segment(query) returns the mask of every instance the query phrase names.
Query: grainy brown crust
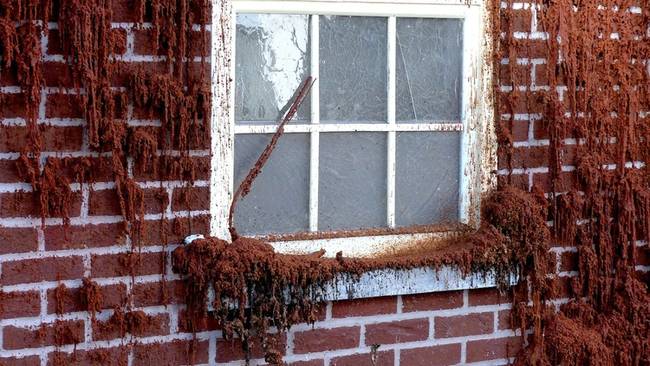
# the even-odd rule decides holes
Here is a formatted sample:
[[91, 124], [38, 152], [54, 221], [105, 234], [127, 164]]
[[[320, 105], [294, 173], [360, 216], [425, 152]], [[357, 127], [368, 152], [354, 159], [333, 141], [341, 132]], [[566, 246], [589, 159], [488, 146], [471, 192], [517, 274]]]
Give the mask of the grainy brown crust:
[[[650, 109], [649, 79], [642, 61], [650, 59], [650, 44], [645, 33], [650, 25], [649, 1], [560, 1], [534, 3], [539, 9], [538, 29], [549, 33], [542, 57], [548, 60], [545, 76], [551, 91], [511, 93], [497, 99], [496, 122], [501, 155], [509, 168], [513, 159], [512, 119], [500, 120], [501, 113], [514, 114], [517, 105], [543, 105], [543, 124], [535, 124], [548, 136], [550, 188], [553, 193], [564, 193], [562, 165], [575, 165], [573, 189], [550, 201], [548, 213], [536, 194], [527, 194], [503, 186], [485, 205], [481, 230], [446, 243], [422, 243], [387, 258], [361, 261], [338, 256], [334, 261], [313, 256], [283, 256], [272, 253], [268, 244], [243, 237], [231, 245], [215, 239], [201, 241], [175, 252], [175, 269], [187, 276], [189, 309], [197, 316], [204, 315], [209, 284], [217, 290], [216, 316], [228, 334], [238, 333], [245, 340], [260, 336], [272, 363], [281, 362], [264, 330], [273, 325], [283, 329], [296, 322], [312, 320], [317, 297], [307, 291], [345, 272], [353, 277], [368, 269], [455, 265], [468, 272], [495, 269], [502, 276], [516, 268], [528, 279], [527, 285], [514, 289], [513, 321], [524, 330], [532, 328], [531, 344], [517, 356], [518, 365], [592, 364], [597, 365], [650, 365], [648, 279], [637, 279], [635, 242], [648, 239], [650, 231], [650, 168], [625, 169], [625, 162], [650, 160], [650, 126], [638, 113]], [[67, 226], [73, 197], [65, 171], [72, 169], [77, 183], [93, 182], [95, 173], [108, 167], [116, 184], [125, 231], [135, 244], [127, 266], [137, 263], [138, 246], [143, 234], [143, 193], [127, 174], [127, 161], [132, 158], [135, 172], [151, 173], [159, 180], [194, 181], [197, 166], [186, 152], [208, 136], [210, 94], [203, 66], [197, 71], [184, 62], [194, 48], [205, 54], [207, 37], [190, 29], [193, 23], [205, 24], [210, 14], [208, 1], [167, 0], [137, 1], [138, 19], [152, 22], [154, 47], [167, 57], [163, 71], [119, 70], [127, 82], [125, 94], [112, 89], [119, 68], [108, 55], [122, 36], [110, 31], [110, 2], [101, 0], [60, 0], [56, 8], [51, 1], [8, 0], [0, 2], [0, 72], [11, 74], [21, 88], [29, 137], [17, 167], [27, 183], [31, 184], [42, 218], [61, 217]], [[57, 21], [73, 84], [77, 88], [87, 126], [89, 144], [93, 151], [112, 154], [103, 164], [89, 158], [40, 161], [43, 141], [37, 119], [44, 80], [40, 39], [48, 30], [33, 20]], [[530, 77], [515, 67], [518, 59], [532, 52], [529, 40], [511, 38], [515, 14], [496, 0], [490, 2], [490, 31], [495, 47], [492, 63], [497, 74], [503, 57], [509, 60], [509, 81], [498, 74], [494, 79], [495, 92], [519, 79], [530, 85]], [[545, 275], [554, 269], [545, 258], [550, 239], [544, 222], [553, 219], [554, 241], [578, 248], [579, 273], [572, 285], [574, 300], [556, 312], [548, 306], [555, 294], [553, 282]], [[128, 126], [124, 121], [128, 102], [159, 117], [162, 124], [160, 135]], [[61, 321], [56, 327], [56, 344], [79, 342]], [[90, 284], [83, 301], [90, 312], [96, 310], [100, 293]], [[584, 140], [569, 160], [562, 154], [566, 137]], [[179, 157], [157, 156], [156, 150], [181, 152]], [[611, 10], [639, 6], [640, 14]], [[562, 100], [555, 93], [557, 86], [567, 86]], [[249, 306], [230, 307], [224, 298]], [[180, 221], [175, 219], [174, 232], [181, 230]], [[612, 32], [619, 33], [619, 40], [609, 39]], [[128, 321], [132, 328], [143, 322]], [[616, 169], [602, 168], [616, 163]], [[215, 273], [218, 264], [225, 271]]]

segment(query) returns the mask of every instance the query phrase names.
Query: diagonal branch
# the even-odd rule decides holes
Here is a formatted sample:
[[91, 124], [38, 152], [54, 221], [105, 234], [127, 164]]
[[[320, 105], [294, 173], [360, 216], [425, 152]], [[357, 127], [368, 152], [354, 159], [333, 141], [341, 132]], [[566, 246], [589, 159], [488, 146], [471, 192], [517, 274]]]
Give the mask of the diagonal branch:
[[244, 197], [250, 192], [253, 182], [259, 174], [266, 163], [277, 144], [279, 139], [284, 132], [284, 127], [295, 115], [297, 111], [312, 87], [314, 81], [311, 76], [304, 80], [301, 86], [298, 90], [290, 107], [284, 116], [278, 128], [254, 165], [248, 173], [246, 177], [241, 183], [233, 196], [229, 212], [228, 223], [232, 241], [235, 241], [239, 236], [233, 223], [235, 209], [239, 198]]

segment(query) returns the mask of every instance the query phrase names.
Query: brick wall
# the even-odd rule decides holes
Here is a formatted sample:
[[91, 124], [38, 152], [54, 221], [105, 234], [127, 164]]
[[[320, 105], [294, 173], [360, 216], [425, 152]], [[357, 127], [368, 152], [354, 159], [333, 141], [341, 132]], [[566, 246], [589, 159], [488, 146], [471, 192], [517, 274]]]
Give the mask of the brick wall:
[[[51, 365], [57, 360], [70, 365], [107, 364], [149, 365], [154, 354], [162, 365], [187, 364], [189, 352], [196, 364], [241, 364], [242, 353], [238, 342], [224, 341], [211, 320], [205, 320], [196, 334], [189, 333], [184, 320], [183, 288], [178, 277], [163, 259], [177, 244], [164, 245], [159, 226], [182, 225], [188, 230], [191, 216], [192, 232], [207, 232], [208, 216], [207, 198], [188, 208], [181, 205], [185, 184], [179, 181], [157, 182], [147, 175], [134, 176], [146, 194], [148, 231], [133, 278], [128, 268], [130, 245], [121, 232], [121, 218], [111, 175], [95, 172], [97, 184], [72, 184], [74, 199], [71, 225], [65, 235], [59, 218], [47, 218], [42, 228], [37, 205], [30, 192], [31, 186], [19, 179], [15, 166], [18, 152], [26, 142], [25, 109], [18, 98], [21, 90], [8, 75], [0, 75], [0, 286], [0, 365]], [[299, 325], [280, 337], [286, 361], [293, 365], [372, 365], [371, 358], [376, 357], [377, 365], [506, 364], [521, 345], [521, 338], [509, 326], [509, 299], [498, 297], [495, 289], [486, 289], [338, 302], [325, 304], [320, 318], [313, 326]], [[43, 36], [45, 82], [38, 114], [44, 138], [44, 157], [79, 159], [86, 156], [99, 161], [107, 157], [89, 150], [82, 113], [64, 100], [74, 97], [58, 43], [56, 24], [51, 23], [49, 36]], [[511, 25], [504, 29], [506, 39], [515, 40], [523, 52], [516, 63], [529, 77], [501, 87], [502, 94], [545, 90], [544, 69], [548, 60], [542, 59], [545, 34], [538, 31], [535, 10], [526, 4], [514, 3], [503, 7], [503, 17]], [[539, 125], [541, 112], [523, 104], [516, 108], [512, 132], [515, 139], [512, 172], [512, 183], [528, 190], [535, 184], [546, 188], [548, 140]], [[116, 1], [113, 30], [124, 34], [124, 42], [114, 50], [123, 69], [138, 65], [153, 69], [160, 68], [161, 56], [152, 54], [147, 24], [137, 27], [125, 1]], [[151, 318], [150, 325], [122, 337], [120, 331], [101, 326], [114, 312], [113, 308], [128, 303]], [[549, 259], [556, 262], [560, 280], [569, 296], [569, 278], [576, 275], [575, 248], [558, 246], [552, 249]], [[92, 278], [100, 287], [103, 299], [95, 320], [78, 305], [84, 277]], [[209, 177], [209, 152], [207, 143], [191, 152], [202, 168], [191, 189], [199, 196], [207, 196]], [[130, 107], [127, 117], [131, 126], [157, 129], [158, 122]], [[501, 159], [498, 172], [502, 180], [509, 171]], [[649, 271], [650, 259], [646, 256], [639, 267], [640, 271]], [[570, 156], [576, 141], [567, 140], [565, 155]], [[170, 231], [169, 243], [179, 243], [182, 237]], [[563, 167], [570, 185], [572, 166]], [[118, 88], [125, 82], [118, 77], [114, 86]], [[509, 72], [504, 58], [501, 73]], [[66, 292], [55, 290], [62, 285], [68, 288]], [[258, 345], [253, 357], [261, 357]]]

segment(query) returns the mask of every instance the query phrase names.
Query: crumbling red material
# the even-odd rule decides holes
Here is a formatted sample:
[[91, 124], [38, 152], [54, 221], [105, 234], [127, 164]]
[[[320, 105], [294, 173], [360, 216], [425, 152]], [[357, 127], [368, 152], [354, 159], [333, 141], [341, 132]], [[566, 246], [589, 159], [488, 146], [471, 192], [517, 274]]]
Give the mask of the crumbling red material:
[[[124, 43], [124, 34], [112, 28], [112, 3], [107, 0], [76, 0], [42, 1], [9, 0], [0, 2], [0, 74], [16, 80], [20, 87], [26, 111], [24, 117], [28, 132], [26, 144], [21, 152], [17, 169], [24, 180], [30, 184], [44, 224], [47, 218], [60, 218], [68, 226], [74, 195], [71, 183], [89, 184], [91, 191], [97, 174], [108, 170], [114, 181], [124, 225], [124, 233], [132, 242], [129, 264], [132, 274], [144, 232], [144, 193], [131, 174], [151, 174], [153, 180], [193, 182], [197, 163], [189, 157], [189, 151], [205, 142], [208, 135], [210, 100], [209, 79], [205, 76], [208, 35], [204, 28], [196, 32], [195, 25], [202, 27], [209, 21], [210, 2], [206, 0], [137, 0], [134, 5], [138, 13], [137, 23], [150, 22], [155, 49], [165, 56], [164, 67], [155, 70], [139, 68], [123, 63], [112, 54], [117, 45]], [[61, 82], [62, 92], [75, 94], [77, 99], [68, 103], [78, 103], [85, 122], [86, 140], [91, 154], [102, 154], [104, 158], [44, 158], [41, 154], [43, 147], [39, 117], [41, 97], [45, 84], [41, 40], [52, 22], [56, 22], [58, 41], [67, 66], [68, 80]], [[77, 302], [90, 312], [93, 320], [102, 303], [101, 291], [95, 282], [85, 279]], [[126, 314], [119, 323], [128, 332], [136, 331], [152, 319], [130, 310], [128, 305], [115, 310], [115, 314]], [[130, 115], [129, 104], [142, 113], [160, 121], [160, 128], [149, 130], [129, 125], [128, 120], [137, 116]], [[57, 344], [79, 343], [63, 325], [56, 328]], [[65, 285], [56, 289], [57, 313], [62, 312]], [[158, 195], [153, 198], [167, 204], [167, 195]], [[166, 238], [165, 225], [161, 225], [162, 239]], [[54, 364], [66, 364], [63, 357]], [[200, 62], [193, 61], [198, 55]]]
[[[500, 93], [498, 85], [513, 85], [515, 91], [503, 94], [496, 108], [498, 132], [503, 160], [512, 161], [512, 125], [515, 113], [541, 114], [541, 121], [535, 121], [536, 134], [547, 136], [551, 209], [548, 218], [553, 221], [554, 240], [560, 245], [576, 247], [579, 266], [578, 276], [572, 282], [573, 300], [556, 311], [548, 311], [550, 298], [543, 287], [529, 280], [533, 307], [527, 306], [528, 294], [520, 294], [515, 302], [521, 330], [533, 327], [532, 343], [517, 357], [517, 364], [526, 365], [587, 364], [596, 365], [642, 365], [650, 363], [650, 320], [648, 282], [638, 277], [636, 253], [640, 243], [648, 240], [650, 229], [650, 170], [648, 166], [650, 130], [643, 114], [650, 106], [650, 76], [645, 61], [650, 57], [647, 29], [650, 25], [649, 2], [586, 1], [578, 2], [560, 0], [551, 2], [535, 2], [538, 31], [547, 33], [547, 39], [533, 49], [531, 40], [515, 38], [513, 1], [506, 1], [504, 10], [500, 1], [492, 1], [491, 27], [495, 49], [493, 62], [497, 76], [494, 93]], [[518, 58], [545, 58], [544, 72], [538, 74], [539, 79], [547, 80], [548, 90], [533, 90], [529, 86], [522, 93], [517, 85], [530, 84], [530, 72], [518, 67]], [[572, 155], [563, 154], [568, 143], [576, 146]], [[566, 177], [572, 173], [575, 181], [567, 188]], [[509, 60], [505, 68], [499, 67], [503, 58]], [[631, 7], [640, 7], [640, 12], [630, 11]], [[509, 114], [510, 118], [501, 119], [501, 113]], [[508, 76], [497, 74], [504, 68]]]
[[[174, 267], [187, 278], [190, 322], [207, 312], [207, 288], [213, 286], [217, 295], [214, 314], [228, 334], [238, 333], [244, 340], [261, 337], [271, 363], [281, 362], [271, 340], [264, 334], [270, 325], [283, 329], [297, 322], [312, 320], [318, 299], [316, 289], [340, 274], [356, 275], [369, 269], [455, 265], [468, 272], [496, 269], [502, 278], [514, 268], [527, 278], [526, 286], [514, 289], [513, 323], [524, 331], [533, 328], [530, 345], [517, 356], [517, 364], [546, 365], [564, 364], [639, 365], [650, 364], [648, 279], [637, 278], [637, 243], [648, 240], [650, 229], [650, 167], [646, 164], [650, 157], [650, 126], [640, 113], [649, 111], [650, 99], [647, 65], [650, 53], [647, 35], [650, 13], [648, 1], [535, 2], [538, 29], [548, 35], [544, 41], [516, 38], [512, 0], [488, 2], [491, 15], [489, 26], [494, 46], [494, 93], [501, 94], [501, 85], [516, 86], [496, 99], [496, 123], [501, 156], [511, 168], [513, 157], [513, 118], [501, 118], [501, 114], [541, 113], [541, 121], [534, 121], [538, 133], [547, 136], [551, 194], [548, 211], [537, 194], [523, 193], [503, 186], [485, 205], [481, 230], [444, 242], [420, 242], [400, 252], [372, 260], [356, 260], [340, 255], [335, 259], [322, 259], [319, 255], [287, 256], [273, 254], [267, 243], [241, 237], [231, 244], [215, 239], [201, 241], [176, 251]], [[187, 152], [208, 137], [210, 97], [203, 56], [199, 69], [187, 62], [197, 48], [204, 57], [208, 35], [192, 30], [192, 24], [205, 24], [209, 13], [209, 1], [163, 0], [137, 1], [138, 18], [152, 23], [154, 46], [166, 58], [160, 71], [121, 69], [109, 53], [123, 36], [112, 32], [110, 2], [101, 0], [61, 0], [56, 8], [51, 1], [8, 0], [0, 3], [0, 72], [16, 79], [24, 102], [28, 141], [21, 153], [19, 170], [39, 203], [42, 218], [61, 217], [66, 224], [72, 199], [67, 169], [78, 183], [92, 183], [97, 172], [109, 166], [118, 194], [126, 231], [134, 245], [128, 264], [137, 263], [139, 240], [143, 234], [143, 194], [129, 174], [129, 160], [135, 172], [152, 174], [159, 180], [194, 181], [197, 167]], [[51, 20], [57, 23], [74, 90], [79, 97], [88, 132], [87, 141], [93, 152], [110, 156], [104, 164], [91, 159], [44, 159], [38, 116], [44, 80], [40, 40]], [[579, 271], [572, 285], [574, 299], [556, 312], [550, 301], [555, 293], [546, 252], [551, 242], [577, 248]], [[530, 84], [530, 75], [517, 68], [518, 58], [545, 59], [543, 76], [549, 88], [521, 91], [518, 84]], [[139, 111], [161, 120], [159, 133], [136, 128], [127, 124], [129, 102]], [[117, 323], [134, 330], [148, 321], [136, 314], [127, 322], [128, 306], [115, 310]], [[92, 314], [100, 301], [95, 286], [86, 284], [80, 300]], [[74, 344], [80, 340], [61, 323], [56, 323], [56, 344]], [[570, 158], [562, 152], [569, 142], [576, 147]], [[174, 219], [174, 234], [189, 227]], [[574, 184], [567, 188], [563, 181], [567, 173], [573, 174]], [[553, 240], [545, 227], [547, 219], [553, 222]], [[498, 74], [505, 58], [508, 76]], [[127, 80], [115, 90], [116, 79]], [[637, 12], [625, 11], [632, 6], [640, 8]]]
[[[282, 363], [280, 353], [274, 349], [273, 338], [268, 336], [267, 329], [272, 326], [282, 331], [299, 322], [313, 322], [324, 286], [339, 277], [353, 281], [363, 272], [381, 268], [408, 269], [422, 267], [438, 268], [447, 265], [458, 267], [465, 273], [495, 271], [500, 283], [505, 289], [511, 272], [518, 269], [526, 275], [530, 274], [541, 282], [546, 272], [537, 272], [538, 258], [545, 258], [548, 250], [549, 232], [544, 219], [545, 201], [538, 195], [532, 195], [513, 189], [507, 189], [496, 193], [485, 202], [483, 210], [486, 220], [480, 230], [440, 243], [420, 242], [404, 251], [380, 258], [370, 259], [345, 258], [341, 253], [336, 259], [322, 258], [317, 253], [309, 255], [277, 255], [269, 243], [241, 236], [232, 243], [217, 239], [198, 240], [187, 246], [177, 248], [174, 252], [173, 263], [175, 271], [184, 275], [188, 294], [186, 300], [191, 319], [204, 319], [208, 314], [207, 309], [210, 287], [214, 289], [215, 298], [212, 304], [215, 310], [210, 315], [216, 317], [226, 337], [239, 336], [246, 352], [251, 341], [257, 339], [266, 351], [266, 361], [275, 364]], [[430, 250], [434, 244], [438, 249]]]

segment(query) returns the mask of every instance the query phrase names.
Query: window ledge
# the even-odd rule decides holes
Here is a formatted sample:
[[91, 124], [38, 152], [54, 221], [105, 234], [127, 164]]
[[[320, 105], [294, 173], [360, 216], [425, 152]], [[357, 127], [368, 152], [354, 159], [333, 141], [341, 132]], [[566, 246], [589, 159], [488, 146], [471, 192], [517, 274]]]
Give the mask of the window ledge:
[[[426, 267], [407, 269], [379, 269], [366, 272], [355, 278], [347, 274], [341, 274], [335, 279], [324, 285], [319, 291], [319, 298], [323, 301], [333, 301], [416, 294], [451, 291], [468, 289], [491, 288], [497, 286], [497, 277], [494, 271], [467, 274], [453, 266], [443, 266], [437, 269]], [[189, 244], [198, 239], [203, 239], [204, 235], [189, 235], [185, 240], [185, 244]], [[514, 271], [507, 281], [510, 286], [517, 284], [519, 277]]]
[[[428, 268], [418, 268], [401, 270], [389, 269], [383, 269], [370, 271], [363, 274], [357, 280], [353, 280], [347, 275], [341, 275], [335, 280], [325, 286], [322, 296], [323, 301], [330, 301], [369, 298], [387, 296], [405, 295], [482, 288], [489, 288], [497, 286], [496, 276], [494, 272], [465, 274], [460, 270], [451, 266], [444, 266], [438, 269]], [[509, 277], [508, 284], [512, 286], [518, 282], [518, 274], [512, 273]]]

